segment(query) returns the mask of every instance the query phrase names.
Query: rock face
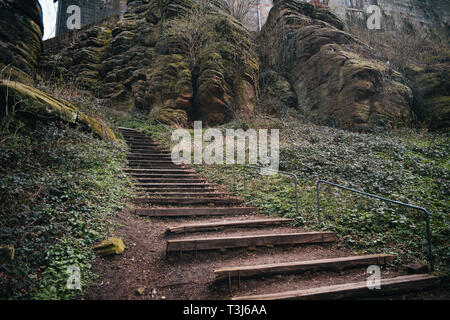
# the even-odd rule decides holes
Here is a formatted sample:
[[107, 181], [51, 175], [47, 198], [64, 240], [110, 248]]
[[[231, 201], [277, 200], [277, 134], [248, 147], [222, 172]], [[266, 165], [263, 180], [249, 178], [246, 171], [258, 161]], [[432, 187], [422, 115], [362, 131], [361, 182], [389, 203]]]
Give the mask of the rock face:
[[275, 3], [258, 41], [266, 46], [261, 52], [262, 69], [275, 71], [284, 76], [290, 83], [298, 99], [298, 103], [305, 115], [318, 123], [342, 127], [347, 129], [368, 130], [374, 127], [391, 128], [408, 125], [413, 121], [413, 115], [410, 108], [412, 101], [412, 92], [402, 75], [390, 69], [385, 62], [370, 59], [370, 49], [360, 41], [344, 31], [342, 23], [336, 16], [325, 9], [315, 7], [299, 0], [274, 1]]
[[409, 66], [406, 71], [406, 75], [411, 81], [411, 87], [413, 88], [414, 98], [413, 109], [421, 121], [434, 130], [448, 130], [450, 127], [450, 66], [449, 63], [433, 66], [431, 70], [427, 70], [417, 67]]
[[185, 125], [188, 120], [201, 119], [212, 125], [225, 122], [237, 114], [251, 115], [256, 102], [258, 62], [251, 34], [238, 21], [231, 17], [225, 0], [208, 1], [204, 0], [189, 1], [171, 0], [128, 0], [128, 10], [119, 24], [97, 26], [84, 31], [77, 35], [80, 39], [68, 44], [61, 52], [47, 52], [41, 68], [47, 70], [57, 70], [56, 73], [72, 79], [86, 88], [98, 92], [99, 96], [108, 100], [113, 108], [128, 112], [134, 108], [148, 112], [149, 116], [165, 123]]
[[41, 53], [42, 47], [41, 41], [43, 32], [42, 15], [42, 11], [38, 2], [34, 0], [0, 0], [0, 69], [1, 73], [0, 78], [9, 78], [13, 80], [19, 80], [23, 82], [31, 83], [34, 76]]

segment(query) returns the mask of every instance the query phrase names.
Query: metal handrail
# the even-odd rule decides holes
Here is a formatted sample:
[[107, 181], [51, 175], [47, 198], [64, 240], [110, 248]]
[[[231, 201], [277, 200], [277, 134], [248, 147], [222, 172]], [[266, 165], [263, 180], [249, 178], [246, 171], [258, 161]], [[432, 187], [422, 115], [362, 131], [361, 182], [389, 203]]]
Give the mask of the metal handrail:
[[422, 207], [417, 206], [386, 198], [382, 197], [372, 194], [360, 191], [340, 185], [327, 181], [322, 180], [318, 180], [317, 185], [317, 210], [318, 224], [321, 225], [320, 206], [320, 199], [319, 195], [320, 189], [320, 184], [325, 184], [341, 189], [362, 195], [368, 197], [391, 203], [398, 205], [407, 207], [421, 211], [425, 213], [426, 217], [426, 228], [428, 244], [428, 260], [430, 267], [431, 273], [434, 269], [434, 260], [432, 250], [432, 239], [430, 225], [430, 217], [431, 215], [429, 211]]
[[[299, 183], [297, 175], [293, 173], [281, 171], [270, 168], [261, 167], [246, 165], [243, 166], [244, 170], [243, 174], [244, 180], [244, 192], [246, 193], [246, 168], [255, 169], [268, 171], [272, 171], [278, 174], [289, 176], [294, 178], [294, 183], [296, 199], [296, 210], [297, 214], [299, 214], [298, 195], [298, 187]], [[235, 190], [236, 182], [236, 174], [235, 165], [233, 165], [233, 187]]]

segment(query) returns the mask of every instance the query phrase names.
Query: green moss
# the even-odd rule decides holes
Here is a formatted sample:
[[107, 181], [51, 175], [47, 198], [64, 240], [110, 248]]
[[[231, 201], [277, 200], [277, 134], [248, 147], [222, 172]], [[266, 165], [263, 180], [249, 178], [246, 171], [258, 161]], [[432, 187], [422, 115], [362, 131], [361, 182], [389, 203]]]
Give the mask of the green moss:
[[8, 99], [9, 107], [14, 106], [16, 111], [22, 111], [40, 118], [49, 118], [62, 120], [72, 124], [80, 124], [89, 129], [101, 137], [108, 140], [113, 141], [117, 140], [114, 133], [105, 125], [81, 112], [74, 106], [69, 103], [53, 97], [33, 87], [22, 84], [22, 83], [4, 80], [0, 80], [0, 89], [2, 100]]

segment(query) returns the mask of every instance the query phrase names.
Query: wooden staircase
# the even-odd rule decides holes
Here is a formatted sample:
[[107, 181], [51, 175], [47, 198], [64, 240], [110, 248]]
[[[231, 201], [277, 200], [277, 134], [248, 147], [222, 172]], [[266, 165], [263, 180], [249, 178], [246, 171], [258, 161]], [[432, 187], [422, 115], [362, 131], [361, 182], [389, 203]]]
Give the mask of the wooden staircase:
[[[129, 167], [124, 169], [134, 180], [139, 192], [138, 198], [133, 200], [137, 207], [132, 210], [137, 215], [153, 218], [184, 219], [196, 219], [189, 222], [170, 226], [164, 231], [167, 237], [166, 256], [172, 260], [183, 253], [201, 252], [233, 250], [237, 248], [266, 248], [270, 253], [271, 248], [298, 246], [321, 245], [335, 242], [338, 234], [331, 232], [310, 232], [293, 229], [287, 233], [284, 229], [293, 222], [289, 219], [271, 218], [256, 215], [256, 208], [244, 206], [242, 199], [231, 194], [200, 176], [189, 166], [174, 164], [171, 159], [171, 152], [162, 148], [160, 144], [137, 130], [125, 128], [119, 128], [131, 150], [128, 155]], [[391, 255], [378, 254], [372, 255], [352, 256], [311, 260], [285, 261], [249, 265], [225, 266], [212, 271], [214, 275], [212, 285], [218, 285], [226, 279], [231, 289], [232, 280], [251, 278], [256, 280], [274, 276], [324, 271], [339, 271], [376, 265], [381, 266], [392, 262], [395, 257]], [[368, 297], [423, 290], [439, 285], [439, 277], [426, 275], [405, 275], [381, 280], [381, 290], [369, 290], [365, 282], [350, 282], [297, 290], [291, 290], [261, 294], [235, 296], [233, 300], [331, 299]], [[227, 234], [228, 230], [240, 230], [239, 235]], [[198, 236], [178, 238], [189, 233], [197, 234]], [[225, 235], [213, 236], [213, 232], [226, 233]], [[271, 232], [262, 232], [266, 228], [270, 228]]]

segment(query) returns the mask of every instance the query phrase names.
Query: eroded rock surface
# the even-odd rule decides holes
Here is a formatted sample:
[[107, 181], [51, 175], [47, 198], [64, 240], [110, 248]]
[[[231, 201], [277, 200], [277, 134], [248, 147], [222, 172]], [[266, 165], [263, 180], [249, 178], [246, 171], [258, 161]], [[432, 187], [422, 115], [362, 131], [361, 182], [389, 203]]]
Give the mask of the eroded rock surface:
[[130, 0], [123, 19], [115, 25], [99, 25], [82, 32], [79, 40], [72, 42], [60, 52], [47, 53], [41, 67], [45, 70], [53, 70], [67, 78], [71, 78], [85, 88], [97, 92], [99, 96], [108, 100], [113, 108], [127, 112], [135, 108], [148, 112], [150, 117], [168, 124], [186, 125], [189, 120], [201, 119], [212, 125], [227, 122], [237, 113], [251, 115], [255, 106], [258, 81], [258, 60], [251, 34], [238, 21], [231, 17], [226, 2], [222, 0], [207, 1], [147, 0]]
[[318, 8], [298, 0], [286, 0], [275, 2], [259, 40], [268, 45], [261, 50], [262, 69], [272, 69], [285, 76], [289, 81], [298, 99], [298, 103], [307, 117], [318, 123], [338, 126], [349, 129], [366, 130], [376, 127], [391, 128], [409, 125], [414, 118], [410, 107], [412, 100], [412, 92], [401, 74], [390, 69], [387, 63], [370, 58], [370, 49], [363, 43], [344, 31], [340, 20], [326, 9]]
[[36, 0], [0, 0], [0, 66], [1, 78], [7, 78], [13, 80], [17, 80], [28, 83], [31, 83], [36, 71], [36, 68], [40, 58], [42, 47], [41, 41], [43, 32], [42, 11], [40, 6]]

